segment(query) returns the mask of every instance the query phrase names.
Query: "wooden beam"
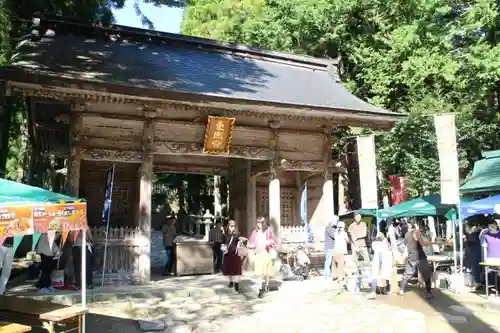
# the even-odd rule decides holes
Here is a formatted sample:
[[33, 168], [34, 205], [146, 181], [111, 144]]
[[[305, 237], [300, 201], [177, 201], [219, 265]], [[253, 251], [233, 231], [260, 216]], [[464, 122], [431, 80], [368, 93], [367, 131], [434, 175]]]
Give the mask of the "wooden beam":
[[217, 155], [205, 153], [203, 147], [203, 143], [174, 142], [166, 141], [156, 141], [154, 144], [155, 148], [153, 153], [161, 155], [180, 155], [203, 156], [216, 156], [247, 159], [260, 160], [268, 160], [272, 157], [272, 153], [269, 148], [245, 146], [231, 146], [229, 154], [217, 154]]
[[[325, 165], [323, 161], [307, 161], [293, 160], [281, 159], [277, 165], [277, 169], [283, 171], [293, 171], [310, 172], [314, 173], [313, 175], [301, 177], [302, 181], [303, 182], [320, 172], [323, 172], [325, 169]], [[261, 162], [256, 164], [252, 164], [252, 177], [256, 177], [269, 172], [269, 162]], [[343, 168], [337, 166], [337, 161], [332, 160], [328, 164], [326, 169], [330, 172], [339, 172], [343, 170]]]
[[[155, 121], [155, 127], [158, 132], [164, 131], [168, 128], [173, 128], [186, 127], [191, 133], [204, 132], [207, 125], [207, 116], [197, 116], [190, 120], [177, 120], [161, 118], [158, 117]], [[143, 121], [145, 117], [150, 116], [145, 112], [139, 112], [142, 114], [136, 116], [126, 115], [119, 113], [101, 112], [84, 109], [80, 113], [86, 118], [100, 119], [104, 122], [110, 122], [118, 120], [130, 120]], [[319, 126], [310, 126], [314, 129], [312, 131], [280, 128], [280, 133], [287, 135], [293, 135], [312, 136], [319, 138], [323, 133], [317, 130]], [[261, 126], [253, 126], [237, 124], [234, 135], [236, 131], [249, 132], [255, 132], [260, 135], [272, 133], [269, 127]], [[336, 138], [339, 142], [340, 138]]]
[[154, 166], [155, 173], [172, 173], [193, 174], [212, 175], [225, 176], [229, 175], [227, 169], [215, 167], [212, 167], [204, 165], [196, 165], [174, 164], [159, 164]]
[[44, 122], [34, 122], [34, 129], [37, 130], [56, 131], [67, 131], [70, 127], [66, 124], [54, 123]]
[[269, 162], [267, 161], [261, 161], [263, 162], [254, 163], [252, 164], [251, 169], [251, 177], [255, 178], [260, 176], [269, 172]]

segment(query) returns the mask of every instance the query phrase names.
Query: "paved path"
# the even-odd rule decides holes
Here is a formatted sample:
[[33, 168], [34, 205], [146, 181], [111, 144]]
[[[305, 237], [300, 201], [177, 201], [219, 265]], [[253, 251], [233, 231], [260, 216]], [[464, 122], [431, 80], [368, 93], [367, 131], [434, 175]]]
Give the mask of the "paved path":
[[202, 288], [199, 281], [176, 282], [185, 285], [182, 290], [167, 293], [162, 297], [156, 296], [114, 301], [109, 303], [92, 304], [92, 313], [120, 317], [124, 319], [94, 316], [89, 318], [89, 331], [99, 328], [100, 332], [136, 333], [141, 331], [135, 319], [151, 320], [149, 328], [145, 327], [145, 332], [153, 332], [156, 327], [160, 332], [181, 333], [214, 332], [229, 333], [236, 332], [240, 333], [262, 331], [278, 331], [294, 333], [317, 332], [362, 333], [366, 332], [381, 333], [403, 333], [405, 325], [411, 325], [413, 333], [425, 332], [425, 319], [422, 313], [408, 309], [404, 309], [377, 301], [373, 302], [367, 301], [363, 295], [338, 294], [325, 290], [326, 286], [323, 281], [291, 282], [283, 284], [279, 291], [271, 292], [263, 300], [256, 299], [253, 287], [249, 282], [244, 283], [245, 294], [238, 294], [226, 286], [226, 281], [216, 276], [205, 280]]
[[[111, 301], [92, 304], [86, 332], [120, 333], [162, 332], [167, 333], [199, 333], [204, 332], [239, 333], [272, 331], [276, 332], [307, 333], [335, 332], [342, 333], [399, 333], [403, 332], [420, 333], [438, 333], [473, 332], [489, 333], [500, 332], [498, 318], [500, 306], [493, 306], [476, 296], [455, 296], [437, 291], [435, 299], [429, 302], [415, 290], [405, 295], [382, 296], [373, 301], [367, 300], [363, 294], [337, 293], [330, 291], [322, 280], [283, 283], [279, 291], [270, 292], [264, 299], [256, 299], [256, 290], [249, 280], [242, 282], [244, 294], [239, 294], [229, 288], [225, 279], [220, 276], [205, 276], [168, 279], [138, 289], [134, 287], [134, 292], [117, 294]], [[150, 327], [140, 328], [138, 319], [144, 320]]]

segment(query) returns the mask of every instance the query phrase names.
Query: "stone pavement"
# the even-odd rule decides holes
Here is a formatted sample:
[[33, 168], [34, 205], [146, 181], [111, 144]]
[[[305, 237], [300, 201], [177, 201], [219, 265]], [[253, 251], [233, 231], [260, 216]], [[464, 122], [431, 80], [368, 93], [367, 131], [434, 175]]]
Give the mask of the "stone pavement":
[[[465, 295], [457, 296], [445, 292], [435, 291], [435, 300], [429, 301], [420, 296], [419, 290], [414, 290], [403, 296], [383, 296], [374, 301], [367, 300], [364, 294], [337, 293], [322, 278], [301, 282], [284, 282], [278, 291], [269, 292], [264, 299], [256, 299], [257, 288], [248, 277], [242, 281], [242, 295], [227, 287], [227, 280], [221, 275], [194, 276], [163, 279], [144, 286], [107, 286], [89, 291], [90, 312], [87, 322], [87, 333], [141, 333], [145, 332], [184, 333], [214, 332], [229, 333], [261, 332], [265, 330], [304, 333], [338, 332], [353, 333], [360, 332], [387, 333], [437, 333], [476, 332], [489, 333], [500, 332], [498, 317], [500, 310], [500, 303], [489, 302], [476, 295]], [[55, 294], [25, 293], [25, 297], [40, 298], [66, 304], [80, 303], [78, 292], [63, 292]]]
[[[162, 297], [155, 297], [91, 304], [91, 313], [124, 318], [126, 324], [121, 325], [117, 320], [106, 317], [89, 317], [89, 333], [98, 328], [103, 333], [111, 332], [130, 333], [141, 332], [140, 325], [144, 328], [143, 332], [193, 333], [204, 332], [238, 333], [271, 331], [304, 333], [309, 332], [320, 332], [359, 333], [365, 332], [382, 333], [397, 333], [405, 331], [405, 325], [411, 325], [413, 333], [425, 332], [425, 324], [424, 315], [418, 312], [366, 300], [364, 295], [353, 295], [345, 293], [341, 295], [326, 290], [327, 285], [322, 280], [299, 282], [285, 282], [278, 291], [271, 292], [262, 300], [256, 298], [255, 286], [248, 280], [243, 282], [244, 294], [239, 294], [227, 287], [225, 279], [219, 277], [207, 277], [205, 282], [210, 281], [211, 287], [199, 287], [200, 283], [186, 282], [184, 289], [177, 292], [167, 293]], [[132, 319], [141, 320], [132, 324]], [[380, 318], [391, 318], [386, 322]], [[107, 332], [104, 326], [110, 325]]]

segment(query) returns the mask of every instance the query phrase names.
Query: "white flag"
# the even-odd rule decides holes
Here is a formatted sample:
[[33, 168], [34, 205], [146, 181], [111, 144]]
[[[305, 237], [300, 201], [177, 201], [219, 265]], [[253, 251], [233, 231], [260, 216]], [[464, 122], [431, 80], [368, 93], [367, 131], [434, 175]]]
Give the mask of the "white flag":
[[456, 138], [455, 115], [451, 113], [441, 114], [434, 116], [440, 167], [441, 193], [441, 203], [446, 204], [459, 204], [460, 200], [459, 195], [459, 170]]
[[378, 207], [377, 171], [376, 166], [375, 146], [374, 135], [369, 135], [371, 136], [359, 137], [357, 139], [359, 170], [359, 174], [361, 194], [362, 208], [369, 209], [377, 209]]
[[49, 246], [49, 248], [52, 248], [55, 238], [56, 232], [54, 231], [48, 231], [47, 234]]

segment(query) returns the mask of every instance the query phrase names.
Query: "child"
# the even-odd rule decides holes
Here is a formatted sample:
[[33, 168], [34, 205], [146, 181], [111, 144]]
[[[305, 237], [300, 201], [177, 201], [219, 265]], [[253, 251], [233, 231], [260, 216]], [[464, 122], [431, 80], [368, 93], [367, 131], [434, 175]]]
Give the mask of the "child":
[[391, 248], [386, 238], [383, 233], [379, 232], [376, 237], [372, 245], [374, 253], [372, 264], [372, 273], [371, 292], [368, 296], [369, 299], [376, 299], [376, 292], [377, 284], [379, 280], [386, 280], [386, 288], [385, 286], [386, 293], [390, 293], [390, 283], [392, 272], [392, 267], [393, 261]]

